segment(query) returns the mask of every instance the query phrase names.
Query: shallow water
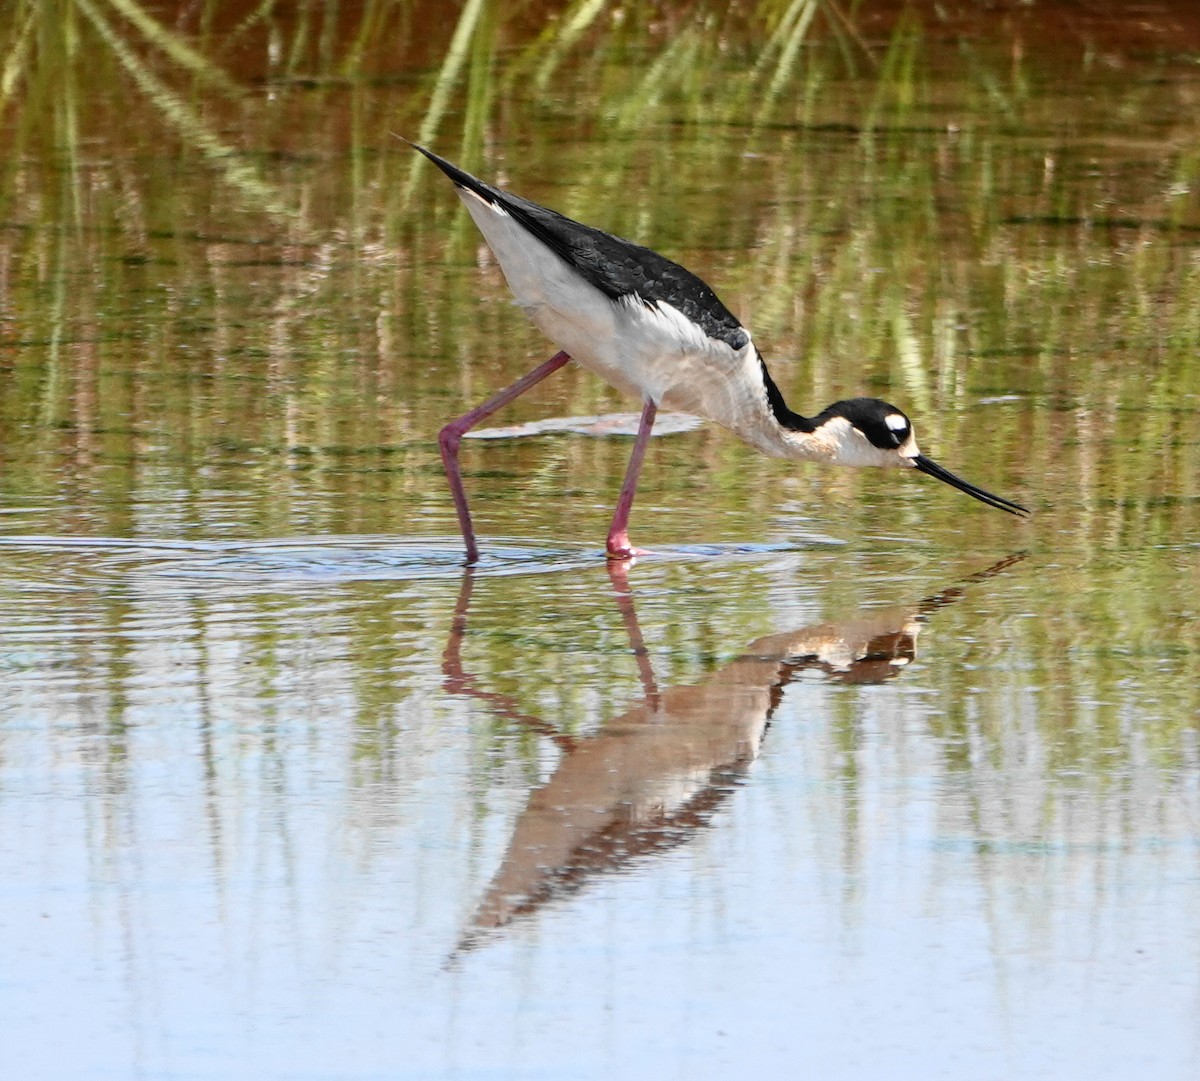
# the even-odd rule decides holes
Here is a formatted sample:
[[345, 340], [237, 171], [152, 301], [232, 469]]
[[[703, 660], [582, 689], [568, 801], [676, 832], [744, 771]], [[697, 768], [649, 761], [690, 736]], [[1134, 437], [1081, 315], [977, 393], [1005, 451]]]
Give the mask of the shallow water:
[[[306, 24], [216, 5], [213, 26], [177, 24], [203, 62], [121, 33], [91, 4], [42, 26], [30, 6], [0, 17], [4, 53], [24, 65], [5, 106], [0, 286], [0, 1072], [19, 1078], [717, 1077], [1192, 1078], [1200, 1066], [1200, 439], [1200, 191], [1196, 186], [1200, 34], [1183, 8], [1146, 9], [1138, 30], [1053, 8], [1045, 41], [1025, 19], [889, 22], [863, 11], [860, 35], [742, 15], [601, 18], [586, 4], [556, 22], [468, 3], [455, 30], [414, 3]], [[767, 461], [711, 426], [667, 425], [650, 446], [632, 537], [650, 552], [623, 572], [605, 565], [602, 540], [632, 440], [609, 416], [637, 408], [570, 367], [506, 410], [462, 455], [484, 558], [467, 572], [433, 437], [440, 426], [551, 353], [518, 311], [446, 184], [389, 134], [415, 134], [482, 175], [676, 257], [703, 274], [751, 329], [796, 409], [868, 392], [901, 404], [927, 453], [973, 482], [1034, 508], [1028, 522], [995, 512], [925, 477], [831, 471]]]

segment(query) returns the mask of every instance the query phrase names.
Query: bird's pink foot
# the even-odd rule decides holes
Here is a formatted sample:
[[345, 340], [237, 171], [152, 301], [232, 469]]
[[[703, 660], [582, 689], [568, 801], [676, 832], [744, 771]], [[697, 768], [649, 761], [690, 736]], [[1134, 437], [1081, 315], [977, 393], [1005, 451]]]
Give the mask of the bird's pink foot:
[[606, 555], [608, 560], [613, 562], [630, 561], [637, 557], [651, 555], [649, 551], [631, 546], [627, 537], [622, 539], [609, 539], [607, 546]]

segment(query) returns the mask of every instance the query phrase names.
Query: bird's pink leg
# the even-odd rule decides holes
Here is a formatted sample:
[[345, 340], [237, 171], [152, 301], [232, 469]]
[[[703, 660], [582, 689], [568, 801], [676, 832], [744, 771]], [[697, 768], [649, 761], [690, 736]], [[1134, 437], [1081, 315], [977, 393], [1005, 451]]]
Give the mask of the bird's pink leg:
[[478, 562], [478, 551], [458, 460], [458, 452], [463, 435], [481, 421], [540, 382], [570, 361], [571, 357], [566, 352], [559, 352], [532, 371], [469, 412], [444, 426], [439, 433], [439, 441], [443, 463], [453, 498], [461, 530], [466, 546], [467, 563]]
[[628, 522], [647, 445], [649, 441], [657, 410], [653, 401], [647, 400], [642, 411], [639, 428], [607, 539], [607, 555], [610, 560], [627, 560], [645, 552], [631, 547], [628, 534]]

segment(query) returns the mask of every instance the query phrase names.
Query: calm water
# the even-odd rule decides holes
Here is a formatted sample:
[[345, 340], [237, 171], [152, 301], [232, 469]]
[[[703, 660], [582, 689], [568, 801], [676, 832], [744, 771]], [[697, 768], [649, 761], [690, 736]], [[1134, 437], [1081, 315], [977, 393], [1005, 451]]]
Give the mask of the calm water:
[[[0, 1073], [17, 1078], [474, 1078], [478, 1077], [1193, 1078], [1200, 1069], [1200, 530], [1200, 33], [1166, 7], [1128, 36], [1096, 22], [1036, 50], [1029, 26], [870, 22], [856, 38], [798, 3], [781, 23], [572, 7], [557, 21], [468, 2], [453, 24], [415, 4], [267, 25], [235, 5], [209, 5], [214, 21], [146, 29], [82, 2], [47, 15], [20, 4], [2, 18], [0, 220]], [[523, 319], [450, 189], [390, 134], [417, 136], [490, 179], [668, 253], [702, 273], [752, 330], [786, 396], [802, 411], [857, 392], [883, 395], [909, 411], [924, 449], [967, 478], [1036, 510], [1024, 523], [919, 477], [827, 471], [765, 460], [712, 426], [682, 426], [651, 444], [632, 536], [655, 553], [619, 575], [600, 556], [630, 439], [553, 429], [470, 443], [462, 452], [485, 560], [467, 574], [433, 439], [438, 427], [553, 351]], [[495, 419], [505, 425], [635, 410], [587, 374], [567, 369]]]

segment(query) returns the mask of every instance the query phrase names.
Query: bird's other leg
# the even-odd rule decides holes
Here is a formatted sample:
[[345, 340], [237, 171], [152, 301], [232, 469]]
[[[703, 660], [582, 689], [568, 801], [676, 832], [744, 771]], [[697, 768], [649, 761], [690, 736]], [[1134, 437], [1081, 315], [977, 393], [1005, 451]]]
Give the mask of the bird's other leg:
[[439, 442], [443, 464], [454, 501], [458, 519], [466, 547], [467, 563], [476, 563], [479, 556], [458, 460], [458, 452], [463, 435], [473, 427], [568, 363], [571, 358], [566, 352], [559, 352], [525, 376], [497, 393], [476, 408], [444, 426], [439, 433]]
[[652, 400], [647, 400], [642, 411], [639, 428], [607, 538], [607, 555], [610, 560], [627, 560], [645, 552], [631, 547], [628, 534], [628, 522], [646, 449], [658, 409]]

